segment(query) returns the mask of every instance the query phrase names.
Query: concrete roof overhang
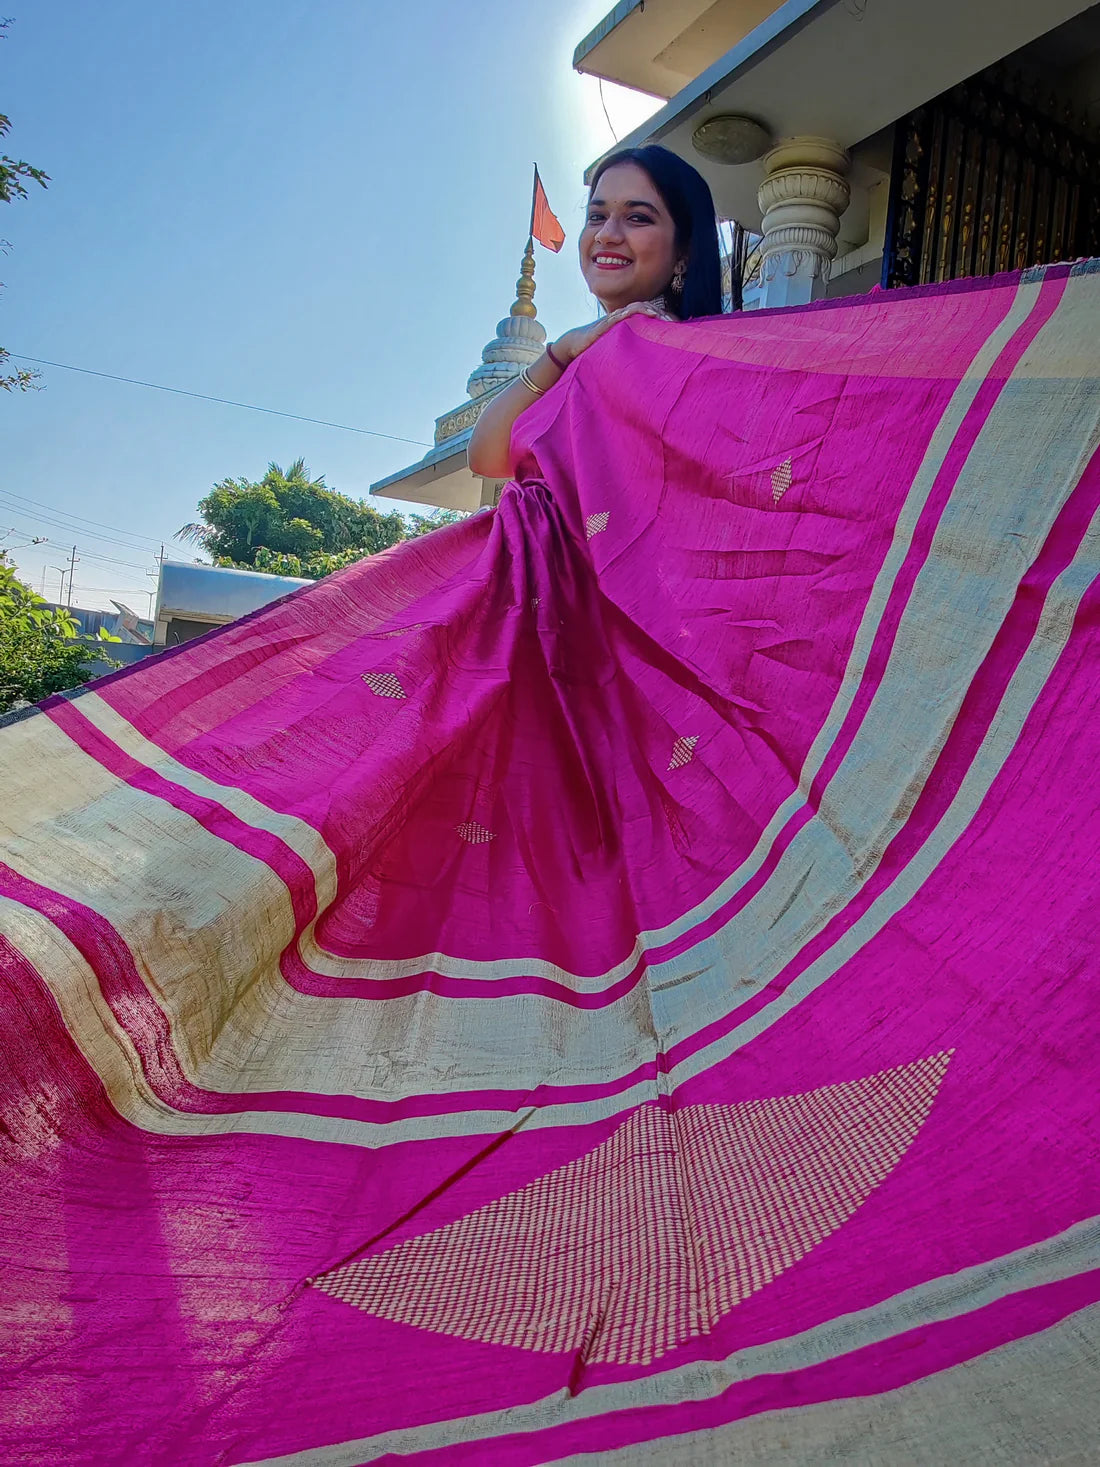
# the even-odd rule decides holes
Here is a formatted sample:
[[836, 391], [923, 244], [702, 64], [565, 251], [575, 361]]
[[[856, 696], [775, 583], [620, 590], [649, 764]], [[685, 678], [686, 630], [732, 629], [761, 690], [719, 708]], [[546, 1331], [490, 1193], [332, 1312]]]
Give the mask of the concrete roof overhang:
[[468, 468], [466, 451], [472, 427], [429, 451], [419, 462], [371, 485], [369, 494], [450, 509], [467, 511], [479, 508], [483, 490], [483, 481]]
[[574, 49], [574, 68], [665, 99], [677, 94], [691, 79], [738, 42], [782, 4], [784, 0], [621, 0]]
[[[765, 172], [760, 162], [731, 166], [707, 161], [692, 149], [692, 134], [702, 121], [727, 112], [748, 116], [765, 125], [774, 138], [808, 135], [828, 137], [848, 148], [875, 134], [926, 101], [1002, 59], [1075, 16], [1094, 8], [1091, 0], [905, 0], [872, 0], [860, 6], [849, 0], [789, 0], [669, 100], [665, 106], [617, 147], [659, 142], [691, 161], [710, 182], [719, 214], [758, 229], [761, 217], [755, 194]], [[584, 60], [583, 70], [594, 70], [595, 49]], [[619, 6], [627, 19], [635, 7]]]

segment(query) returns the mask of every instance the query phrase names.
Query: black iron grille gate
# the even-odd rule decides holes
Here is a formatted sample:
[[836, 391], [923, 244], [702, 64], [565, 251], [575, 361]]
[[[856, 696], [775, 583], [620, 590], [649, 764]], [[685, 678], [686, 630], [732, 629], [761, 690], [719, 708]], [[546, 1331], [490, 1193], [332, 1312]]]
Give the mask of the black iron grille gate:
[[958, 86], [897, 123], [882, 284], [889, 287], [930, 283], [1100, 254], [1100, 141], [1054, 102], [1043, 104], [1026, 84], [1003, 74], [985, 73]]

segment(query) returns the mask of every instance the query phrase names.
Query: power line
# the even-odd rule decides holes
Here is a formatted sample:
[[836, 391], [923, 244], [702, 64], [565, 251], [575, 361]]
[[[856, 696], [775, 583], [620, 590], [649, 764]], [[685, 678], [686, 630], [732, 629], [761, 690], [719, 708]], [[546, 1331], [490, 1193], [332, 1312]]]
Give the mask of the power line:
[[147, 566], [132, 562], [125, 561], [81, 550], [82, 557], [96, 562], [138, 569], [148, 570]]
[[[105, 555], [100, 552], [91, 552], [78, 545], [78, 549], [81, 557], [98, 563], [122, 566], [128, 568], [139, 569], [148, 573], [150, 569], [148, 563], [143, 564]], [[43, 540], [43, 544], [48, 545], [50, 553], [66, 553], [56, 541]], [[154, 551], [148, 549], [147, 554], [152, 560], [160, 560]], [[141, 547], [122, 547], [140, 551]], [[20, 547], [24, 549], [31, 547]]]
[[135, 532], [108, 525], [101, 521], [82, 516], [72, 512], [34, 500], [8, 489], [2, 489], [0, 495], [5, 499], [17, 501], [37, 511], [42, 510], [52, 514], [60, 515], [75, 522], [80, 522], [87, 525], [121, 534], [130, 538], [150, 541], [157, 546], [163, 537], [148, 536], [142, 532]]
[[[34, 515], [27, 511], [12, 505], [4, 505], [0, 500], [0, 507], [15, 518], [33, 523], [38, 528], [50, 528], [64, 532], [66, 537], [75, 534], [83, 538], [89, 538], [137, 553], [156, 554], [151, 545], [142, 545], [119, 540], [51, 516], [42, 514]], [[158, 545], [163, 542], [153, 541]]]
[[148, 596], [150, 589], [147, 585], [81, 585], [81, 596], [135, 596]]
[[[129, 566], [146, 570], [147, 566], [103, 554], [102, 552], [91, 552], [85, 550], [81, 552], [91, 559]], [[40, 537], [41, 545], [48, 546], [51, 552], [56, 553], [62, 548], [59, 540], [46, 537]], [[151, 558], [156, 559], [156, 553], [151, 548], [145, 551], [145, 547], [119, 546], [125, 549], [148, 554]], [[71, 534], [71, 527], [60, 526]]]
[[220, 397], [172, 387], [76, 366], [9, 352], [13, 359], [75, 372], [183, 396], [313, 424], [416, 446], [431, 447], [430, 443], [389, 434], [245, 403]]

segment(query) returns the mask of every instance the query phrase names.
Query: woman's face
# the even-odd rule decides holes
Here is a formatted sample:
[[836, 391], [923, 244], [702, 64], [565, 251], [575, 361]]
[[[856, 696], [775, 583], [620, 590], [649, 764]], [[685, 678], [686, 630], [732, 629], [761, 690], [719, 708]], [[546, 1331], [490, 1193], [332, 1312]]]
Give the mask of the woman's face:
[[669, 284], [677, 263], [674, 222], [648, 174], [639, 165], [624, 162], [608, 168], [598, 181], [589, 200], [587, 219], [579, 244], [581, 270], [588, 287], [608, 312], [632, 303], [657, 298]]

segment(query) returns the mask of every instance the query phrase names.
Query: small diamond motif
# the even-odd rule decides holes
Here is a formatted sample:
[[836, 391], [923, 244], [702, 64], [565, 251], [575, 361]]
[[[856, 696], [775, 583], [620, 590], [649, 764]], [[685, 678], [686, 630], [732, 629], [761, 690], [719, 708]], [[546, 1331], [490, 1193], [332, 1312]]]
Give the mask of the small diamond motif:
[[792, 460], [789, 458], [773, 469], [771, 476], [771, 482], [773, 494], [773, 502], [778, 503], [784, 494], [791, 486], [793, 474], [792, 469]]
[[456, 827], [457, 832], [462, 839], [472, 845], [485, 844], [495, 839], [495, 834], [479, 823], [474, 821], [466, 821]]
[[609, 520], [609, 513], [605, 511], [591, 514], [586, 518], [585, 525], [586, 537], [590, 540], [596, 535], [606, 530]]
[[667, 769], [671, 771], [684, 766], [691, 762], [694, 756], [694, 748], [698, 741], [698, 736], [684, 736], [679, 738], [674, 742], [671, 758]]
[[407, 695], [399, 679], [393, 673], [364, 673], [362, 678], [372, 692], [381, 697], [397, 699], [405, 699]]

